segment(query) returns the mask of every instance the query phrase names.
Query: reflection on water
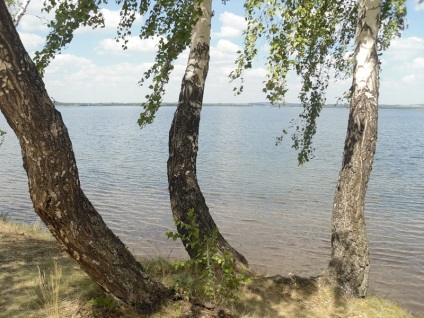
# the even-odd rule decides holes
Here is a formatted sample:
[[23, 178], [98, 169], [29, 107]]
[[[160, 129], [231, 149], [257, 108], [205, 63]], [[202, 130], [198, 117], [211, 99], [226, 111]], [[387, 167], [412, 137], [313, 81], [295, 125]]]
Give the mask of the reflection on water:
[[[319, 274], [328, 263], [330, 252], [330, 226], [333, 195], [340, 165], [348, 113], [346, 109], [324, 109], [315, 142], [316, 158], [304, 166], [299, 167], [296, 162], [296, 155], [287, 142], [276, 148], [275, 138], [299, 110], [256, 107], [205, 107], [202, 116], [198, 162], [198, 179], [212, 214], [221, 230], [234, 247], [244, 254], [255, 268], [266, 273], [286, 275], [290, 272], [306, 276]], [[135, 123], [141, 109], [136, 107], [69, 107], [60, 109], [73, 141], [83, 189], [109, 225], [136, 254], [185, 256], [185, 252], [178, 243], [166, 240], [165, 232], [173, 228], [167, 186], [166, 169], [168, 131], [175, 108], [167, 107], [160, 110], [156, 122], [141, 131]], [[371, 250], [371, 291], [398, 301], [413, 311], [424, 311], [424, 216], [422, 212], [424, 193], [424, 110], [380, 110], [380, 131], [374, 167], [367, 196], [366, 214]], [[9, 213], [14, 219], [29, 222], [37, 219], [28, 196], [27, 183], [22, 166], [19, 146], [13, 133], [9, 133], [0, 151], [0, 210]], [[5, 128], [4, 119], [0, 117], [0, 127]]]

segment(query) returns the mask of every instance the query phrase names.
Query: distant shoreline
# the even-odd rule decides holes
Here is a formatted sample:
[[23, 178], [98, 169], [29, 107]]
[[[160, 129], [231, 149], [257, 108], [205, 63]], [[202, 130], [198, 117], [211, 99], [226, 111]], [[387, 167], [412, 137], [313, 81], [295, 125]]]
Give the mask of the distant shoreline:
[[[76, 107], [87, 106], [140, 106], [141, 108], [141, 103], [119, 103], [115, 102], [109, 103], [86, 103], [82, 102], [74, 103], [54, 101], [56, 106], [72, 106]], [[259, 102], [255, 103], [206, 103], [202, 104], [205, 106], [222, 107], [220, 106], [243, 107], [280, 107], [278, 106], [274, 106], [269, 103], [263, 102]], [[381, 104], [379, 106], [380, 109], [424, 109], [424, 104], [399, 105]], [[345, 108], [348, 107], [344, 104], [334, 105], [336, 104], [328, 104], [323, 107], [326, 108]], [[286, 103], [283, 107], [301, 107], [301, 103]], [[178, 103], [171, 103], [165, 102], [161, 104], [163, 107], [167, 107], [171, 106], [176, 107]]]

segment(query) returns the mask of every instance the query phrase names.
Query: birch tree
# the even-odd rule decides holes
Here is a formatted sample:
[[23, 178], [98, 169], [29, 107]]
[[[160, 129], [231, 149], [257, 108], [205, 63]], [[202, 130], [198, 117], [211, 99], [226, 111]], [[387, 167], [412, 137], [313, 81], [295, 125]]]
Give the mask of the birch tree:
[[[191, 38], [190, 51], [186, 70], [182, 81], [178, 104], [172, 123], [169, 134], [168, 180], [172, 211], [175, 218], [190, 225], [188, 211], [193, 210], [200, 238], [206, 237], [211, 238], [217, 232], [216, 240], [220, 250], [231, 254], [236, 261], [247, 265], [246, 259], [232, 247], [228, 243], [221, 234], [210, 214], [203, 195], [198, 184], [196, 169], [200, 118], [206, 79], [209, 65], [210, 37], [211, 30], [212, 0], [204, 0], [199, 5], [202, 15], [194, 27]], [[191, 242], [183, 242], [187, 251], [192, 258], [197, 257], [198, 251], [191, 249]], [[181, 235], [185, 237], [184, 228], [177, 228]]]
[[[153, 65], [144, 75], [140, 82], [141, 86], [151, 80], [150, 91], [143, 103], [144, 110], [140, 115], [138, 122], [141, 127], [153, 122], [156, 113], [160, 106], [170, 74], [174, 67], [173, 62], [190, 45], [190, 58], [183, 81], [177, 109], [169, 135], [169, 145], [168, 176], [171, 206], [174, 217], [188, 223], [187, 212], [193, 208], [201, 236], [211, 237], [217, 232], [217, 242], [221, 251], [228, 252], [240, 263], [247, 264], [246, 258], [231, 247], [219, 231], [210, 213], [197, 181], [196, 164], [200, 115], [203, 99], [203, 93], [209, 62], [209, 50], [211, 19], [211, 1], [195, 0], [163, 1], [157, 2], [143, 1], [129, 0], [124, 3], [116, 39], [122, 41], [122, 48], [125, 49], [136, 12], [146, 15], [139, 37], [145, 39], [154, 36], [159, 37], [158, 51]], [[35, 59], [41, 72], [64, 46], [71, 42], [75, 29], [84, 24], [95, 27], [103, 25], [103, 19], [97, 3], [87, 0], [83, 0], [75, 4], [58, 5], [52, 1], [46, 8], [47, 12], [56, 8], [56, 19], [50, 23], [51, 31], [47, 38], [47, 43], [44, 49], [36, 54]], [[187, 242], [183, 243], [190, 256], [194, 257], [194, 253]]]
[[104, 290], [133, 307], [138, 311], [151, 312], [173, 293], [168, 289], [148, 276], [141, 265], [118, 238], [106, 225], [81, 189], [76, 162], [67, 130], [60, 113], [56, 110], [46, 91], [37, 69], [25, 50], [3, 0], [0, 0], [0, 78], [1, 82], [0, 93], [0, 108], [8, 123], [16, 134], [20, 142], [24, 167], [28, 177], [29, 190], [35, 211], [53, 235], [63, 246], [70, 256], [74, 258], [85, 272]]
[[352, 94], [350, 98], [350, 110], [342, 164], [336, 189], [333, 208], [331, 245], [332, 243], [332, 254], [329, 266], [331, 275], [337, 280], [338, 284], [345, 293], [361, 297], [366, 295], [369, 282], [369, 269], [370, 265], [368, 240], [365, 223], [364, 206], [367, 187], [372, 168], [377, 141], [377, 133], [379, 73], [379, 69], [377, 48], [378, 34], [382, 4], [380, 0], [359, 0], [358, 5], [358, 14], [356, 31], [352, 88]]
[[[264, 89], [269, 100], [275, 104], [284, 104], [284, 96], [287, 91], [286, 84], [287, 73], [293, 69], [302, 80], [302, 86], [299, 98], [304, 109], [292, 135], [293, 147], [300, 152], [298, 158], [300, 164], [306, 162], [313, 154], [312, 139], [316, 131], [316, 120], [325, 102], [325, 91], [329, 83], [330, 72], [335, 71], [337, 76], [347, 76], [353, 73], [353, 80], [350, 92], [350, 112], [341, 169], [334, 199], [332, 226], [332, 252], [331, 261], [325, 273], [346, 294], [362, 297], [366, 295], [369, 277], [369, 250], [365, 224], [364, 207], [366, 191], [372, 167], [377, 138], [378, 88], [378, 76], [379, 66], [377, 49], [383, 50], [388, 48], [391, 39], [400, 34], [404, 27], [405, 1], [387, 1], [383, 3], [379, 0], [337, 1], [320, 0], [312, 1], [271, 1], [266, 3], [247, 0], [245, 6], [248, 25], [245, 40], [245, 47], [238, 60], [238, 67], [231, 75], [232, 80], [242, 78], [243, 70], [251, 67], [253, 59], [258, 51], [256, 44], [263, 35], [271, 47], [268, 59], [268, 74]], [[343, 59], [353, 39], [355, 50], [351, 60]], [[355, 65], [349, 73], [351, 61]], [[381, 26], [381, 35], [378, 31]]]

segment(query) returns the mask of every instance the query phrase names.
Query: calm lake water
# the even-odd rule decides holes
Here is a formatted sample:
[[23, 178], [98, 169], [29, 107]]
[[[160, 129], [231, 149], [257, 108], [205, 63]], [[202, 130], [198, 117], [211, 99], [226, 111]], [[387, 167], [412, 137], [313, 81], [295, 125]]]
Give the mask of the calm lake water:
[[[198, 162], [198, 176], [200, 185], [215, 221], [231, 244], [246, 256], [252, 266], [263, 273], [286, 275], [290, 273], [307, 276], [319, 274], [326, 266], [330, 257], [331, 212], [334, 192], [340, 166], [348, 114], [348, 109], [324, 109], [319, 121], [318, 133], [315, 139], [315, 159], [300, 168], [297, 164], [295, 152], [290, 148], [289, 139], [281, 146], [275, 146], [275, 139], [300, 110], [296, 108], [244, 107], [203, 107]], [[168, 133], [175, 107], [165, 107], [160, 110], [154, 124], [142, 130], [135, 123], [141, 108], [137, 107], [59, 107], [72, 139], [83, 189], [109, 225], [136, 255], [183, 256], [185, 252], [178, 243], [166, 240], [165, 232], [173, 229], [167, 186], [166, 170]], [[371, 291], [383, 297], [398, 301], [411, 311], [424, 313], [424, 110], [380, 110], [379, 139], [374, 167], [367, 195], [366, 218], [369, 234], [371, 258]], [[30, 201], [18, 141], [0, 114], [0, 127], [9, 131], [0, 150], [0, 210], [9, 214], [15, 220], [30, 222], [37, 220]]]

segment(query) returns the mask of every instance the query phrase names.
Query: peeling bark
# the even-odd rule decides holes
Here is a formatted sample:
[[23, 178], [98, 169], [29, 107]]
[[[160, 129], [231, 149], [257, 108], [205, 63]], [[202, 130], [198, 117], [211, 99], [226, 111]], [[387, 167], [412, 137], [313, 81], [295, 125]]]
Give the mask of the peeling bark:
[[[193, 31], [187, 68], [182, 82], [178, 105], [169, 134], [169, 144], [168, 177], [171, 206], [174, 217], [186, 223], [190, 223], [187, 213], [190, 209], [194, 209], [194, 213], [201, 237], [211, 237], [217, 227], [210, 214], [197, 180], [196, 169], [196, 163], [198, 148], [198, 140], [200, 117], [202, 107], [205, 82], [207, 75], [209, 63], [210, 32], [211, 20], [211, 0], [204, 0], [201, 5], [203, 16], [197, 23]], [[217, 241], [219, 249], [230, 253], [237, 262], [248, 265], [245, 257], [235, 250], [218, 231]], [[192, 257], [196, 256], [196, 251], [192, 250], [187, 242], [183, 242], [188, 253]], [[181, 235], [183, 230], [178, 229]]]
[[367, 293], [369, 278], [369, 251], [364, 212], [365, 197], [368, 183], [372, 168], [377, 139], [378, 97], [378, 74], [377, 35], [380, 23], [381, 0], [359, 0], [357, 28], [355, 38], [355, 60], [349, 118], [342, 165], [335, 194], [333, 209], [332, 226], [332, 257], [329, 266], [329, 273], [335, 280], [344, 293], [363, 298]]
[[0, 108], [9, 124], [17, 135], [22, 149], [23, 162], [28, 178], [30, 195], [36, 212], [54, 236], [88, 275], [106, 291], [139, 311], [151, 311], [170, 295], [170, 291], [162, 285], [148, 277], [142, 267], [119, 239], [106, 225], [101, 217], [81, 190], [77, 167], [70, 139], [60, 113], [56, 110], [33, 63], [24, 48], [3, 0], [0, 0]]

